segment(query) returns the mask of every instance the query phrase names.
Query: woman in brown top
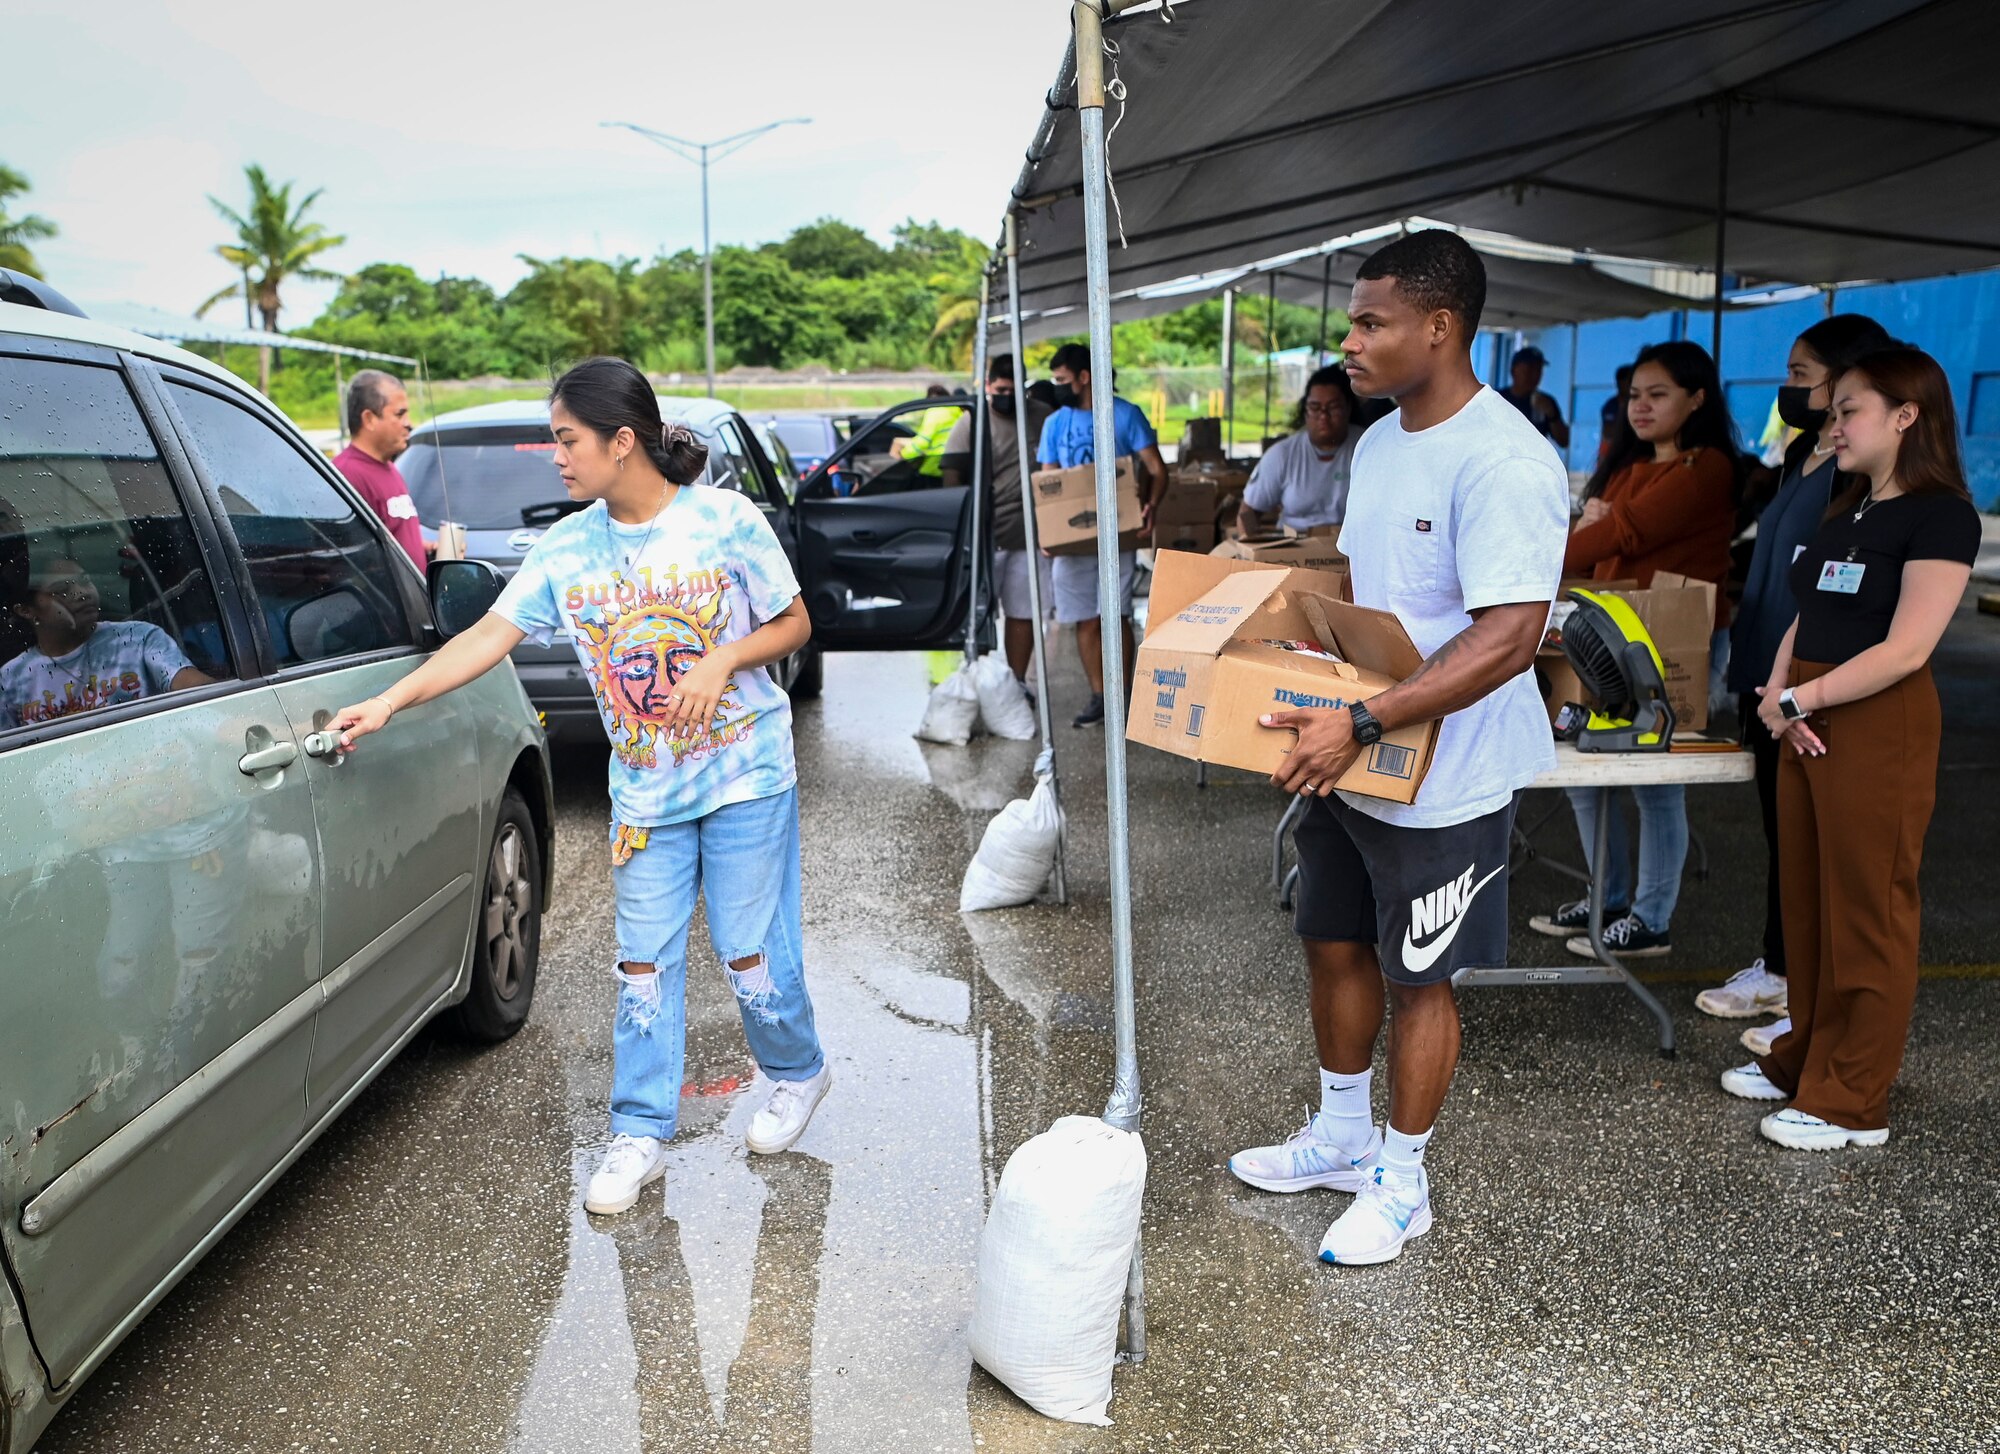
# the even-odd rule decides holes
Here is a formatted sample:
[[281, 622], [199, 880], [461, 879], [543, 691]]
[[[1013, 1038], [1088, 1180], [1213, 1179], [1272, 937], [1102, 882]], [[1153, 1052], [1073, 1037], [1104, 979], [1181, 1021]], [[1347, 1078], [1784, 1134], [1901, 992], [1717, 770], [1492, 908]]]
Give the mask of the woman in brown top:
[[[1730, 567], [1729, 541], [1734, 532], [1737, 447], [1715, 363], [1700, 345], [1679, 340], [1642, 349], [1633, 367], [1623, 427], [1587, 487], [1583, 511], [1565, 552], [1564, 576], [1588, 573], [1596, 580], [1633, 580], [1644, 589], [1658, 571], [1667, 571], [1718, 583], [1715, 629], [1727, 625], [1727, 604], [1720, 587]], [[1639, 808], [1641, 834], [1636, 894], [1628, 862], [1622, 809], [1608, 826], [1605, 945], [1616, 955], [1635, 957], [1666, 955], [1688, 842], [1684, 788], [1667, 786], [1632, 789]], [[1567, 939], [1570, 952], [1595, 957], [1587, 934], [1587, 898], [1531, 919], [1532, 929]], [[1586, 854], [1595, 840], [1596, 792], [1570, 792]]]

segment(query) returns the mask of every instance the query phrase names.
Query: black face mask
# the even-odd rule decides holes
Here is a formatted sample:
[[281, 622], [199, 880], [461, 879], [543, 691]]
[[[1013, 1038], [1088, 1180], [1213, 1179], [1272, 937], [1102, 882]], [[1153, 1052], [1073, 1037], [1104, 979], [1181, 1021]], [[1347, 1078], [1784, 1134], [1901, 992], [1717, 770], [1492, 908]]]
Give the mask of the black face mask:
[[1074, 387], [1066, 385], [1057, 385], [1052, 399], [1057, 408], [1068, 408], [1077, 406], [1079, 402], [1079, 397]]
[[1817, 433], [1827, 422], [1828, 410], [1811, 408], [1809, 401], [1812, 389], [1807, 387], [1786, 385], [1779, 388], [1777, 398], [1777, 410], [1780, 418], [1787, 425], [1802, 432]]
[[991, 410], [994, 416], [1001, 419], [1012, 419], [1015, 412], [1015, 392], [1010, 389], [993, 393], [988, 396]]

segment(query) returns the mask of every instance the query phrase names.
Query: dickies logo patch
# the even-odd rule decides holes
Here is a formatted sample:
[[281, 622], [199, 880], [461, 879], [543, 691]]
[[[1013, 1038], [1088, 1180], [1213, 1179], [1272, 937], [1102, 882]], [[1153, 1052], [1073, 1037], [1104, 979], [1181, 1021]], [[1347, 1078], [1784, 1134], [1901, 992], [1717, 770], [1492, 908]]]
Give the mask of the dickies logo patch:
[[1432, 523], [1429, 519], [1420, 519], [1415, 520], [1415, 528], [1418, 533], [1430, 533], [1432, 530]]

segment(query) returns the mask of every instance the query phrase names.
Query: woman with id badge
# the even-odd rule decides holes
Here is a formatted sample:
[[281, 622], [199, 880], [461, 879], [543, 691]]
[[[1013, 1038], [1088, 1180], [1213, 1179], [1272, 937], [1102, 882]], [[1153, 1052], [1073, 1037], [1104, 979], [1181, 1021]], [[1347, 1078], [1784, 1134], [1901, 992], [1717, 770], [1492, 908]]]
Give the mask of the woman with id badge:
[[1791, 587], [1800, 608], [1761, 693], [1760, 718], [1781, 745], [1778, 791], [1781, 887], [1792, 1028], [1760, 1059], [1723, 1073], [1723, 1089], [1744, 1099], [1793, 1102], [1762, 1119], [1761, 1134], [1780, 1145], [1809, 1151], [1882, 1144], [1888, 1139], [1888, 1093], [1900, 1066], [1915, 999], [1920, 926], [1919, 867], [1936, 789], [1941, 713], [1928, 662], [1965, 590], [1982, 528], [1963, 477], [1950, 386], [1936, 362], [1915, 347], [1895, 346], [1864, 355], [1834, 380], [1828, 433], [1840, 471], [1860, 480], [1835, 500], [1822, 526], [1791, 567]]

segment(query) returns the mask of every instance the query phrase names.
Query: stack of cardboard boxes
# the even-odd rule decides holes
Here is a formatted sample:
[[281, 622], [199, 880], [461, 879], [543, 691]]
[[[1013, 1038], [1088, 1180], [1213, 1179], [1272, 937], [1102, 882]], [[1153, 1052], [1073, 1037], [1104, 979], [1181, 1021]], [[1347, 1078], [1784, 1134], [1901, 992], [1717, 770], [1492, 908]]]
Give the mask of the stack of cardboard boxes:
[[[1035, 506], [1038, 542], [1051, 555], [1091, 554], [1096, 548], [1098, 522], [1094, 464], [1068, 468], [1039, 470], [1030, 477]], [[1141, 543], [1142, 510], [1131, 457], [1121, 457], [1115, 462], [1120, 550], [1136, 549]]]
[[1584, 578], [1563, 580], [1548, 636], [1536, 657], [1536, 671], [1552, 723], [1566, 703], [1593, 705], [1585, 701], [1580, 683], [1560, 645], [1560, 627], [1571, 588], [1578, 587], [1621, 598], [1630, 605], [1650, 634], [1663, 663], [1669, 705], [1674, 714], [1676, 733], [1700, 733], [1708, 725], [1710, 660], [1716, 585], [1661, 571], [1643, 591], [1632, 581], [1595, 582]]

